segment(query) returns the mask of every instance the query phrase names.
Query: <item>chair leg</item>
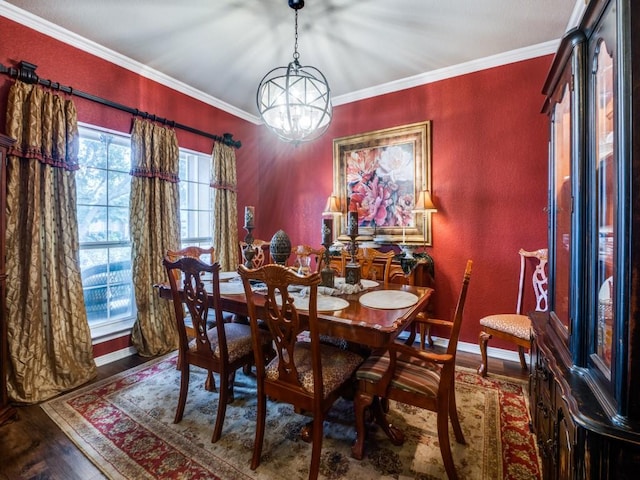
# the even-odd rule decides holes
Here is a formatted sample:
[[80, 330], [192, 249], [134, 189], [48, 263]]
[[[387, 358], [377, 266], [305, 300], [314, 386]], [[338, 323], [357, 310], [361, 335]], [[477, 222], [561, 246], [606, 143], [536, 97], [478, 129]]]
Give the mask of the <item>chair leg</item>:
[[441, 454], [443, 459], [444, 466], [449, 480], [457, 480], [457, 474], [452, 456], [448, 430], [448, 416], [449, 401], [446, 399], [439, 399], [438, 403], [437, 422], [438, 438], [440, 445]]
[[520, 362], [521, 366], [523, 370], [527, 370], [529, 368], [528, 367], [526, 363], [524, 351], [524, 347], [520, 346], [518, 346], [518, 350]]
[[481, 331], [479, 338], [479, 344], [481, 355], [481, 363], [478, 368], [477, 373], [483, 377], [486, 377], [488, 373], [488, 368], [487, 345], [488, 341], [492, 338], [492, 335], [485, 332]]
[[174, 423], [179, 423], [182, 419], [185, 407], [188, 390], [189, 382], [189, 376], [190, 372], [189, 365], [184, 358], [179, 360], [181, 367], [181, 375], [179, 397], [176, 413], [174, 419]]
[[464, 444], [466, 443], [459, 421], [456, 403], [455, 394], [455, 390], [454, 386], [450, 389], [449, 402], [449, 417], [451, 421], [457, 443]]
[[217, 392], [216, 384], [215, 381], [212, 370], [208, 370], [207, 378], [206, 379], [204, 388], [208, 391], [213, 392]]
[[267, 399], [264, 393], [258, 392], [257, 405], [256, 434], [255, 433], [254, 447], [251, 465], [251, 469], [254, 470], [259, 466], [260, 462], [265, 430], [266, 407]]
[[226, 413], [226, 407], [229, 400], [229, 375], [223, 375], [221, 372], [220, 379], [219, 401], [214, 430], [212, 437], [212, 443], [216, 442], [220, 439]]
[[373, 396], [366, 394], [358, 394], [354, 401], [354, 409], [356, 428], [356, 438], [352, 448], [352, 457], [359, 460], [363, 458], [364, 443], [366, 430], [365, 421], [366, 408], [371, 405], [373, 401]]
[[315, 414], [313, 424], [311, 464], [310, 465], [309, 480], [316, 480], [319, 474], [320, 460], [323, 437], [323, 419], [322, 415], [316, 415]]

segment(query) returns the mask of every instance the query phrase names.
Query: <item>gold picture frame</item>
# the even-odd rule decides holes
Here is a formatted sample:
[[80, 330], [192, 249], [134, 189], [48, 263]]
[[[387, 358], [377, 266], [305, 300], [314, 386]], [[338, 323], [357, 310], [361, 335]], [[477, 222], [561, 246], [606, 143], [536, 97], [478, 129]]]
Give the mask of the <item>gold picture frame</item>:
[[347, 212], [351, 201], [358, 212], [359, 237], [371, 237], [379, 244], [398, 243], [431, 246], [431, 214], [413, 212], [416, 199], [421, 190], [431, 191], [431, 120], [417, 123], [333, 139], [334, 194], [338, 197], [342, 213], [340, 231], [344, 241], [347, 230]]

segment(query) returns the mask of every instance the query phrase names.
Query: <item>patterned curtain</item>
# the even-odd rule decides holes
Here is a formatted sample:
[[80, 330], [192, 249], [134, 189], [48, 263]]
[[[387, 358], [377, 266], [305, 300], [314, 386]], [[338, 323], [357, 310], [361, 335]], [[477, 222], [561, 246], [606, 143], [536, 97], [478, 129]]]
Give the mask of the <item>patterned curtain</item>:
[[212, 171], [211, 186], [213, 190], [214, 217], [213, 244], [216, 250], [216, 256], [222, 271], [234, 271], [238, 268], [239, 250], [237, 227], [237, 195], [236, 191], [237, 183], [235, 150], [231, 147], [215, 141], [212, 156]]
[[7, 134], [18, 141], [9, 151], [7, 167], [7, 221], [6, 244], [7, 282], [7, 321], [9, 350], [8, 387], [10, 397], [16, 401], [26, 403], [40, 402], [86, 382], [97, 374], [93, 357], [91, 335], [85, 311], [79, 262], [79, 245], [76, 206], [75, 171], [77, 167], [78, 142], [77, 113], [73, 101], [38, 86], [16, 81], [9, 91], [7, 118]]
[[177, 249], [179, 245], [179, 200], [178, 181], [179, 151], [175, 131], [148, 121], [135, 118], [131, 137], [132, 153], [132, 176], [130, 210], [130, 222], [132, 245], [132, 273], [137, 309], [137, 318], [132, 331], [132, 342], [141, 356], [156, 356], [176, 349], [178, 345], [177, 329], [169, 301], [160, 298], [153, 285], [165, 279], [166, 273], [162, 264], [163, 257], [167, 249]]

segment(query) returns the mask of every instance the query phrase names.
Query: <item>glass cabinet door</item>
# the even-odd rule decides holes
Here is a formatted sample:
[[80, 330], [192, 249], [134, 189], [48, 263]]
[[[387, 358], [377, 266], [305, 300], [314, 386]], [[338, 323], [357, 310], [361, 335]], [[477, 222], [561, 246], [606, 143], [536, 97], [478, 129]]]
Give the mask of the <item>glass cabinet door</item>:
[[592, 181], [594, 204], [592, 219], [596, 236], [592, 250], [592, 264], [595, 286], [591, 304], [596, 322], [594, 335], [595, 339], [591, 357], [595, 365], [607, 379], [611, 381], [612, 360], [615, 356], [613, 338], [616, 338], [615, 326], [616, 306], [615, 298], [616, 272], [615, 265], [618, 223], [617, 215], [618, 181], [618, 156], [616, 151], [615, 70], [615, 26], [611, 20], [615, 19], [614, 9], [610, 9], [593, 38], [591, 45], [592, 67], [591, 71], [592, 113], [592, 125], [593, 139], [591, 143], [593, 176]]
[[552, 157], [551, 186], [552, 224], [554, 244], [552, 245], [551, 260], [554, 274], [553, 278], [552, 295], [553, 314], [567, 335], [569, 327], [570, 311], [570, 276], [572, 209], [572, 190], [571, 167], [572, 151], [571, 90], [569, 82], [564, 82], [561, 86], [561, 100], [555, 105], [552, 116]]

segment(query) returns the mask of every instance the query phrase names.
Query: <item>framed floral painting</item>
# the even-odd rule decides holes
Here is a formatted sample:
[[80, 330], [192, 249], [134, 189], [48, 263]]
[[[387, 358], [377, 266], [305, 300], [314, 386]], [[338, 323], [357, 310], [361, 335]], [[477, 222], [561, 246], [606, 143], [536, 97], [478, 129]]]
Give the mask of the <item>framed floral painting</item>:
[[334, 139], [333, 143], [334, 171], [334, 193], [339, 199], [342, 213], [341, 233], [347, 234], [347, 210], [358, 210], [358, 232], [360, 236], [371, 237], [378, 243], [399, 243], [431, 245], [431, 216], [414, 212], [416, 199], [420, 191], [431, 190], [431, 121], [418, 123]]

